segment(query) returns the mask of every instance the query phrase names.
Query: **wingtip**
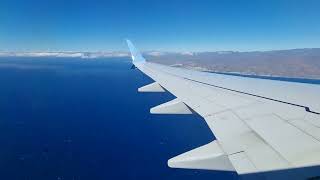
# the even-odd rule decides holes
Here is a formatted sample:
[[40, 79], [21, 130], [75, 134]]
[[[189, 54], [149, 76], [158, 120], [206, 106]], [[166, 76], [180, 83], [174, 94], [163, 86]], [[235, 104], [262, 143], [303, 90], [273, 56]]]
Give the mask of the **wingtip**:
[[138, 62], [145, 62], [145, 60], [141, 54], [134, 46], [132, 42], [128, 39], [126, 39], [127, 44], [129, 49], [130, 50], [133, 63]]

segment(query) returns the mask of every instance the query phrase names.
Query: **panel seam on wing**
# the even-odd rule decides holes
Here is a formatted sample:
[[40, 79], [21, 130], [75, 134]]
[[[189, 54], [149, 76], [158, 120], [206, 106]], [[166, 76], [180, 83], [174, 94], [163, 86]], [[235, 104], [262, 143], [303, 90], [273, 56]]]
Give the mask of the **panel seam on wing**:
[[213, 87], [220, 88], [226, 90], [231, 91], [256, 97], [266, 99], [272, 101], [273, 101], [290, 105], [299, 107], [304, 108], [306, 112], [312, 113], [315, 114], [320, 115], [320, 113], [315, 111], [310, 110], [310, 108], [308, 106], [292, 103], [285, 101], [280, 100], [267, 97], [250, 93], [245, 92], [228, 88], [223, 87], [200, 81], [177, 75], [169, 72], [164, 71], [161, 69], [158, 71], [162, 71], [164, 73], [177, 77], [194, 82], [196, 82], [202, 84], [208, 85]]

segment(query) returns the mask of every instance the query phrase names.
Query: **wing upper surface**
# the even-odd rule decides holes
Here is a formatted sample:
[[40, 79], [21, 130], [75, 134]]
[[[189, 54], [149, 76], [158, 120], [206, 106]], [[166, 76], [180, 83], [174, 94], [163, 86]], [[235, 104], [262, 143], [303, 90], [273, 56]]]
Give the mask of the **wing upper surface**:
[[270, 80], [248, 78], [194, 71], [166, 66], [148, 62], [135, 64], [137, 68], [150, 77], [188, 106], [203, 117], [217, 139], [217, 142], [234, 167], [238, 174], [243, 174], [275, 171], [308, 167], [320, 166], [320, 102], [320, 85], [285, 82]]

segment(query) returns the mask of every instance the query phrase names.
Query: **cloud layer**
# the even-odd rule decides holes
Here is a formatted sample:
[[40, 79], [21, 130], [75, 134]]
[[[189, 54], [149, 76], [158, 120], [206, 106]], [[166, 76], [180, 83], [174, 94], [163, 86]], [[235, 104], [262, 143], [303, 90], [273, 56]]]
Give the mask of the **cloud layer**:
[[130, 55], [126, 52], [0, 52], [0, 57], [68, 57], [73, 58], [71, 57], [85, 58], [89, 59], [91, 58], [95, 58], [114, 57], [127, 57]]

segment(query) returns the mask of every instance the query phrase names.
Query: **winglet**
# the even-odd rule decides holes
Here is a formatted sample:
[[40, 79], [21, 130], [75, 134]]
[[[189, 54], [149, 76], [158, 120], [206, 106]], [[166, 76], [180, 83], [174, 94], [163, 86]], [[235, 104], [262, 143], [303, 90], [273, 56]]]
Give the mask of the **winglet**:
[[140, 62], [145, 62], [145, 60], [141, 54], [134, 46], [131, 41], [127, 39], [126, 41], [128, 46], [131, 53], [132, 61], [134, 64]]

